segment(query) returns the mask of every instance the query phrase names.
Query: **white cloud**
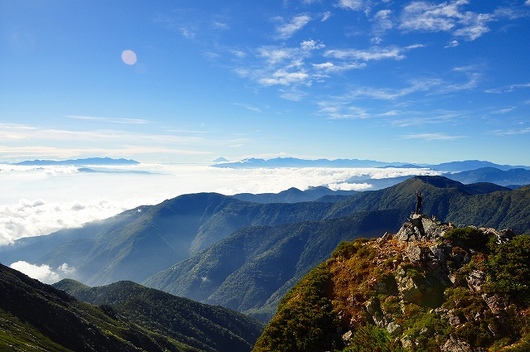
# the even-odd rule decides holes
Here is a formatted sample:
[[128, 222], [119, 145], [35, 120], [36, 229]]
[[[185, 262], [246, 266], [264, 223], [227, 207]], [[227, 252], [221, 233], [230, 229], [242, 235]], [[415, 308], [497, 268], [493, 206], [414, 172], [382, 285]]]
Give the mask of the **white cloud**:
[[306, 72], [302, 71], [294, 72], [288, 72], [284, 70], [278, 70], [269, 77], [260, 78], [259, 83], [265, 86], [280, 85], [289, 85], [306, 81], [309, 76]]
[[337, 6], [344, 9], [356, 11], [362, 10], [365, 6], [365, 4], [363, 0], [339, 0]]
[[269, 46], [262, 46], [257, 49], [257, 53], [258, 57], [265, 59], [266, 63], [269, 65], [275, 65], [290, 61], [297, 57], [298, 51], [294, 48], [288, 48]]
[[459, 46], [459, 42], [455, 39], [451, 40], [445, 47], [446, 48], [451, 48]]
[[451, 33], [453, 36], [460, 37], [471, 42], [490, 31], [488, 23], [494, 21], [499, 17], [514, 16], [513, 11], [498, 9], [492, 14], [478, 13], [470, 11], [466, 11], [462, 8], [470, 2], [467, 0], [455, 0], [453, 1], [446, 1], [438, 4], [422, 1], [414, 1], [404, 7], [401, 16], [401, 21], [399, 28], [408, 31], [443, 32]]
[[23, 273], [30, 277], [49, 284], [54, 283], [60, 280], [60, 276], [56, 272], [52, 270], [50, 266], [44, 264], [42, 265], [36, 265], [23, 261], [18, 261], [11, 264], [10, 268], [14, 269]]
[[331, 16], [331, 12], [327, 11], [322, 14], [321, 22], [324, 22], [328, 20]]
[[76, 269], [75, 268], [70, 266], [66, 263], [62, 263], [57, 269], [61, 272], [67, 275], [75, 273]]
[[366, 67], [366, 63], [360, 63], [352, 62], [348, 63], [344, 62], [340, 63], [334, 63], [329, 61], [324, 63], [316, 64], [311, 65], [318, 71], [323, 71], [327, 73], [338, 73], [351, 70], [358, 69], [362, 69]]
[[448, 31], [455, 27], [456, 20], [460, 15], [457, 7], [463, 2], [453, 2], [449, 3], [445, 2], [438, 4], [434, 4], [421, 1], [415, 1], [404, 7], [401, 20], [400, 28], [408, 30], [437, 31]]
[[480, 37], [484, 34], [490, 31], [489, 27], [486, 24], [492, 20], [491, 16], [483, 14], [467, 14], [467, 18], [461, 21], [464, 26], [454, 31], [454, 35], [458, 37], [462, 37], [467, 40], [472, 41]]
[[322, 43], [320, 43], [313, 40], [306, 40], [301, 43], [300, 46], [302, 50], [307, 50], [307, 51], [311, 50], [315, 50], [324, 48], [326, 46]]
[[28, 236], [45, 235], [66, 228], [80, 227], [85, 223], [90, 221], [112, 216], [127, 209], [126, 202], [111, 202], [104, 200], [94, 200], [84, 203], [74, 201], [56, 202], [46, 202], [43, 200], [32, 200], [22, 199], [14, 204], [4, 204], [0, 205], [0, 245], [10, 243], [19, 238]]
[[381, 10], [376, 13], [372, 19], [373, 23], [373, 31], [376, 36], [381, 36], [386, 32], [394, 27], [394, 24], [391, 19], [392, 11], [388, 9], [384, 10]]

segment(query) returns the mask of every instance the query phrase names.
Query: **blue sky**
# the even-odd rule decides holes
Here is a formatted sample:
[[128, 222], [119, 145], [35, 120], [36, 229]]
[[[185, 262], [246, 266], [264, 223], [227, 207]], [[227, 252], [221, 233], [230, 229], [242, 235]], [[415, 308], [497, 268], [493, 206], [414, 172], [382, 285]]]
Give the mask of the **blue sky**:
[[31, 159], [59, 159], [105, 156], [131, 158], [144, 162], [183, 163], [210, 163], [221, 155], [232, 161], [250, 157], [352, 158], [427, 163], [472, 159], [489, 160], [497, 163], [530, 165], [530, 1], [366, 1], [362, 0], [236, 1], [154, 1], [0, 0], [0, 161], [9, 162]]

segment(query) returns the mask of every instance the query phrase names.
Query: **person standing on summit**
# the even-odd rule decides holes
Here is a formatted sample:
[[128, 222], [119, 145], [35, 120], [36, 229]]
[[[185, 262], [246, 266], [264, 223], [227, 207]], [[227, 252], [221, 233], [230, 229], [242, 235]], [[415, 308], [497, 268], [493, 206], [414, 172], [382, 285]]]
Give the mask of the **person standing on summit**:
[[417, 201], [415, 213], [418, 214], [420, 214], [422, 209], [422, 196], [420, 192], [418, 190], [417, 195]]

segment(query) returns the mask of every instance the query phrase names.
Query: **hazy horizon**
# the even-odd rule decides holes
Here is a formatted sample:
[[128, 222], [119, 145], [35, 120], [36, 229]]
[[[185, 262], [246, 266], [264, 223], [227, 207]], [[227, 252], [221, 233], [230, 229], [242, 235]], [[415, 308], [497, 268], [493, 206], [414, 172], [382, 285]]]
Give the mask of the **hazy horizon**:
[[308, 187], [325, 186], [335, 190], [367, 190], [372, 187], [368, 182], [353, 183], [347, 181], [352, 177], [364, 176], [375, 179], [420, 174], [440, 174], [431, 170], [423, 168], [326, 168], [318, 167], [296, 168], [263, 168], [241, 169], [222, 168], [200, 165], [141, 164], [136, 165], [116, 166], [118, 165], [98, 166], [99, 172], [80, 172], [77, 166], [30, 166], [0, 165], [0, 180], [5, 191], [0, 196], [0, 245], [7, 244], [18, 238], [47, 234], [62, 228], [80, 226], [89, 221], [107, 218], [123, 211], [142, 205], [152, 205], [183, 194], [206, 192], [215, 192], [227, 195], [242, 193], [276, 193], [294, 187], [305, 191]]

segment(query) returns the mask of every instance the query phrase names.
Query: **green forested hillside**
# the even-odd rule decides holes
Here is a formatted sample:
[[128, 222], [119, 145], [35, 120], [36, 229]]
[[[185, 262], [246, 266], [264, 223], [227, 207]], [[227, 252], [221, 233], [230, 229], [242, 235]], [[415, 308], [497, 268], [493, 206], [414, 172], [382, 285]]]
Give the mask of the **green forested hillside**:
[[196, 351], [189, 346], [155, 332], [107, 309], [79, 301], [64, 292], [30, 278], [23, 274], [0, 264], [0, 351], [78, 351], [107, 352], [122, 351]]
[[81, 300], [97, 305], [103, 306], [114, 315], [121, 316], [134, 323], [202, 351], [217, 351], [221, 352], [244, 351], [249, 351], [262, 330], [263, 325], [257, 321], [241, 314], [218, 306], [210, 306], [139, 285], [133, 282], [123, 281], [105, 286], [92, 288], [72, 280], [62, 280], [53, 286], [61, 289]]
[[256, 226], [242, 229], [208, 249], [155, 275], [146, 281], [146, 285], [179, 295], [214, 304], [218, 304], [251, 314], [265, 320], [271, 317], [280, 298], [292, 285], [298, 279], [314, 266], [326, 258], [329, 254], [341, 241], [354, 239], [362, 234], [370, 236], [393, 229], [401, 222], [399, 211], [386, 211], [356, 214], [349, 217], [312, 222], [297, 223], [275, 226]]

